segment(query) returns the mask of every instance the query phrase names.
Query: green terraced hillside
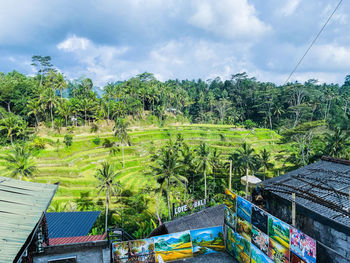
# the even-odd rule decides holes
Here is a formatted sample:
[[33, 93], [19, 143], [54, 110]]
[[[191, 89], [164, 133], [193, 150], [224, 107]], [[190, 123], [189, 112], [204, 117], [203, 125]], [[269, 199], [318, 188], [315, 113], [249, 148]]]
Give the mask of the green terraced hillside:
[[[135, 192], [147, 184], [153, 185], [155, 181], [152, 175], [145, 173], [150, 163], [150, 154], [154, 152], [170, 138], [176, 138], [177, 133], [181, 133], [187, 143], [194, 146], [204, 141], [213, 147], [219, 148], [224, 156], [228, 154], [245, 141], [251, 144], [258, 152], [264, 148], [270, 151], [277, 167], [282, 165], [275, 158], [289, 146], [278, 144], [280, 136], [271, 130], [265, 129], [245, 130], [222, 125], [177, 125], [164, 128], [148, 127], [150, 128], [131, 127], [129, 131], [131, 146], [125, 147], [125, 166], [123, 170], [121, 164], [122, 156], [120, 152], [114, 156], [110, 155], [110, 149], [102, 147], [102, 142], [105, 137], [114, 140], [111, 128], [102, 128], [99, 134], [75, 131], [72, 146], [68, 149], [61, 143], [58, 148], [49, 144], [36, 157], [38, 172], [37, 176], [30, 180], [43, 183], [51, 183], [60, 182], [59, 190], [55, 196], [55, 200], [69, 201], [78, 198], [81, 191], [91, 191], [90, 196], [97, 196], [97, 181], [94, 177], [94, 173], [101, 162], [107, 160], [113, 163], [120, 170], [119, 179], [123, 186]], [[40, 136], [54, 142], [58, 140], [63, 141], [63, 134], [41, 134]], [[0, 175], [8, 175], [2, 160], [0, 166]], [[93, 141], [99, 135], [101, 139], [101, 145], [96, 145]], [[5, 150], [0, 153], [4, 154]]]

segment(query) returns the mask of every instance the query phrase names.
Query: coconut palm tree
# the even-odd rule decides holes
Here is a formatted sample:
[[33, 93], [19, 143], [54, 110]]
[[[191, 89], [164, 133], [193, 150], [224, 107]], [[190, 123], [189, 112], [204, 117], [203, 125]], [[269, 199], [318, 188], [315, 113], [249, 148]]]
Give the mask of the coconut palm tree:
[[99, 194], [103, 191], [105, 191], [106, 195], [106, 211], [105, 226], [105, 230], [107, 233], [108, 221], [108, 211], [110, 200], [110, 195], [116, 195], [121, 186], [120, 186], [119, 182], [116, 182], [116, 178], [120, 174], [115, 172], [114, 168], [110, 163], [106, 162], [105, 162], [103, 163], [102, 164], [102, 168], [97, 169], [95, 176], [98, 180], [100, 184], [97, 186], [98, 190], [98, 194]]
[[19, 117], [14, 115], [11, 115], [8, 117], [0, 120], [0, 132], [1, 130], [5, 130], [7, 131], [7, 135], [10, 139], [11, 144], [13, 145], [13, 135], [15, 135], [19, 133], [24, 129], [24, 124], [23, 120]]
[[54, 121], [53, 112], [53, 108], [57, 106], [58, 102], [56, 94], [54, 89], [50, 87], [49, 87], [45, 89], [43, 98], [44, 102], [49, 109], [50, 110], [50, 114], [51, 120], [52, 128], [54, 128]]
[[205, 195], [205, 199], [207, 199], [207, 174], [210, 170], [211, 169], [211, 165], [209, 160], [210, 156], [209, 156], [211, 152], [209, 147], [206, 143], [202, 142], [196, 150], [195, 150], [197, 154], [198, 155], [196, 159], [197, 165], [197, 170], [199, 170], [203, 172], [204, 181]]
[[255, 170], [255, 168], [258, 163], [258, 157], [255, 153], [254, 149], [249, 145], [246, 142], [242, 144], [240, 149], [237, 150], [238, 156], [238, 160], [241, 164], [244, 169], [245, 169], [246, 183], [246, 197], [248, 200], [248, 176], [249, 170]]
[[15, 146], [11, 152], [2, 158], [6, 163], [6, 168], [11, 172], [10, 175], [12, 177], [17, 178], [21, 180], [24, 177], [32, 177], [36, 171], [37, 170], [36, 165], [33, 159], [29, 150], [24, 146]]
[[216, 148], [214, 148], [209, 158], [209, 162], [212, 170], [213, 180], [213, 182], [212, 193], [215, 194], [216, 181], [216, 177], [215, 177], [218, 170], [222, 167], [221, 156], [221, 152]]
[[[239, 160], [239, 154], [238, 152], [234, 152], [230, 154], [228, 159], [230, 160], [228, 161], [232, 161], [232, 169], [234, 176], [234, 178], [236, 178], [241, 175], [244, 171], [244, 167], [243, 169], [242, 165]], [[227, 165], [229, 168], [229, 163]]]
[[178, 157], [178, 153], [177, 149], [173, 146], [171, 142], [168, 145], [161, 149], [155, 160], [156, 165], [151, 167], [152, 171], [156, 176], [157, 182], [159, 183], [161, 191], [166, 192], [167, 196], [168, 211], [169, 219], [170, 221], [171, 219], [170, 193], [170, 188], [171, 184], [182, 184], [187, 183], [187, 179], [183, 176], [179, 174], [181, 167], [179, 163]]
[[27, 106], [29, 109], [30, 110], [27, 115], [30, 116], [30, 115], [34, 115], [35, 119], [35, 131], [37, 131], [39, 125], [38, 114], [40, 113], [41, 109], [41, 103], [39, 99], [33, 99], [29, 101], [28, 100]]
[[340, 158], [344, 151], [350, 144], [349, 139], [348, 141], [349, 135], [349, 133], [345, 132], [338, 128], [333, 134], [326, 134], [325, 140], [326, 142], [326, 146], [324, 152], [324, 154], [328, 155], [333, 157]]
[[272, 165], [274, 164], [269, 162], [270, 158], [270, 153], [265, 149], [263, 149], [259, 156], [261, 167], [262, 165], [264, 172], [263, 170], [264, 175], [263, 179], [265, 182], [266, 174], [266, 170], [272, 169], [274, 165]]
[[129, 141], [129, 137], [127, 131], [128, 124], [126, 120], [125, 119], [117, 118], [115, 122], [115, 125], [113, 129], [114, 133], [114, 136], [119, 138], [121, 142], [122, 150], [122, 159], [123, 157], [122, 165], [123, 169], [125, 167], [124, 148], [124, 143]]

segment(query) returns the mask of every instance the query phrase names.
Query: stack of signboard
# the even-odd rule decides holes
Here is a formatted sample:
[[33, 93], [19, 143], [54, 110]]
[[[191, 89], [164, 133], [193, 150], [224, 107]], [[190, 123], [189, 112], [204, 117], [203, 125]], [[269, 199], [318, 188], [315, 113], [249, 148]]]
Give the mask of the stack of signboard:
[[226, 189], [225, 214], [226, 244], [226, 249], [234, 258], [243, 263], [269, 263], [273, 262], [278, 263], [316, 263], [316, 241], [311, 238], [299, 230], [280, 220], [241, 197]]
[[113, 256], [113, 261], [116, 262], [150, 263], [159, 262], [161, 258], [165, 262], [166, 262], [198, 256], [206, 254], [215, 253], [225, 250], [223, 226], [218, 226], [216, 227], [206, 228], [187, 231], [175, 233], [154, 237], [148, 239], [127, 241], [123, 242], [112, 242]]

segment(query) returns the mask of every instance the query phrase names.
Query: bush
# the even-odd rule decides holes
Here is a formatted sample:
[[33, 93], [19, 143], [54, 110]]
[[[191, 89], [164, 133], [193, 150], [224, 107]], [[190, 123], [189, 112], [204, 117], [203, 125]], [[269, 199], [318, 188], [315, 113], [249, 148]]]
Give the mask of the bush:
[[113, 147], [114, 144], [115, 143], [107, 138], [105, 138], [102, 144], [105, 148], [108, 148]]
[[45, 145], [46, 145], [45, 139], [38, 137], [37, 137], [29, 144], [29, 148], [32, 150], [36, 150], [45, 149]]
[[97, 137], [93, 139], [92, 142], [96, 145], [100, 145], [101, 141], [101, 138], [99, 137]]
[[64, 141], [63, 141], [66, 146], [66, 147], [70, 147], [72, 145], [73, 141], [73, 136], [69, 134], [66, 134], [64, 137]]
[[244, 127], [248, 129], [253, 129], [251, 128], [257, 127], [257, 124], [251, 120], [249, 119], [245, 121], [244, 120], [243, 126], [244, 124]]

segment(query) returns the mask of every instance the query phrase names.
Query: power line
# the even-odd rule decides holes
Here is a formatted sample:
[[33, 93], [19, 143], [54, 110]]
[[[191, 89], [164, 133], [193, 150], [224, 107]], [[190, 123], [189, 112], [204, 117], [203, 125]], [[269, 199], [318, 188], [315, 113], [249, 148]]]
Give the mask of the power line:
[[289, 80], [295, 72], [307, 54], [323, 31], [341, 4], [343, 0], [340, 0], [338, 4], [325, 23], [310, 45], [295, 67], [286, 80], [284, 84], [285, 85]]

